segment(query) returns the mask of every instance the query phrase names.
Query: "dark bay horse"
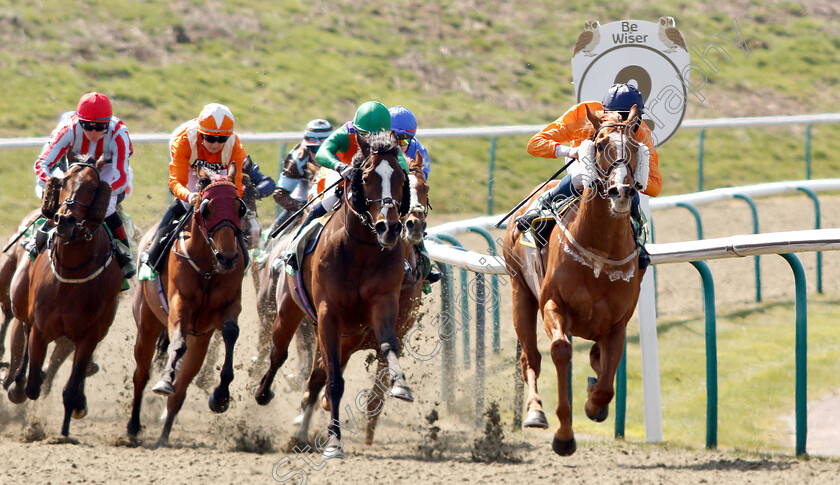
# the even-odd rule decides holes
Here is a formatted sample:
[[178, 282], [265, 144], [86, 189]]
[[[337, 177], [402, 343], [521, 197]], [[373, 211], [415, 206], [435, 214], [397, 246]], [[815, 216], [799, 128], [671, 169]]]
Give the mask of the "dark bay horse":
[[[51, 179], [44, 192], [42, 214], [56, 223], [55, 234], [46, 251], [41, 252], [34, 262], [19, 265], [11, 284], [11, 301], [15, 317], [24, 324], [28, 332], [28, 343], [8, 394], [13, 403], [28, 398], [34, 400], [41, 396], [42, 370], [47, 344], [61, 337], [67, 337], [75, 346], [73, 369], [63, 393], [65, 412], [61, 434], [66, 437], [69, 433], [70, 417], [83, 418], [87, 411], [84, 389], [85, 375], [95, 347], [106, 334], [116, 314], [122, 278], [110, 236], [102, 227], [111, 192], [110, 183], [100, 180], [99, 174], [106, 161], [103, 156], [93, 164], [89, 155], [76, 155], [72, 151], [67, 154], [70, 164], [63, 179]], [[29, 373], [24, 370], [29, 359]]]
[[[507, 267], [512, 279], [514, 325], [522, 348], [521, 365], [523, 377], [528, 386], [526, 427], [548, 428], [537, 387], [541, 357], [537, 347], [536, 316], [541, 311], [545, 330], [551, 340], [550, 354], [557, 371], [558, 401], [556, 412], [560, 422], [552, 443], [555, 452], [564, 456], [574, 453], [576, 446], [571, 421], [571, 406], [568, 398], [567, 375], [572, 354], [571, 335], [594, 341], [590, 354], [590, 363], [598, 378], [590, 381], [585, 411], [589, 418], [599, 422], [606, 419], [614, 391], [613, 384], [617, 367], [622, 356], [626, 325], [634, 312], [644, 271], [638, 270], [638, 254], [633, 235], [630, 218], [631, 204], [638, 190], [647, 184], [649, 149], [637, 142], [633, 128], [639, 117], [634, 106], [624, 123], [617, 113], [592, 114], [587, 108], [588, 119], [594, 130], [592, 138], [580, 146], [585, 188], [579, 207], [562, 213], [545, 247], [541, 249], [535, 267], [527, 266], [526, 247], [520, 244], [520, 232], [514, 223], [508, 225], [505, 241], [508, 249], [505, 253]], [[529, 280], [537, 282], [529, 287]]]
[[[135, 439], [140, 430], [140, 412], [143, 391], [149, 379], [150, 368], [159, 335], [167, 330], [169, 341], [166, 362], [161, 380], [152, 388], [157, 394], [168, 395], [166, 420], [157, 446], [166, 446], [174, 420], [184, 401], [187, 388], [200, 369], [215, 329], [221, 331], [225, 347], [225, 357], [220, 376], [221, 381], [209, 398], [209, 408], [217, 414], [226, 411], [229, 405], [229, 386], [233, 379], [233, 348], [239, 334], [238, 317], [241, 310], [241, 289], [245, 267], [240, 230], [247, 206], [239, 197], [234, 184], [236, 167], [232, 164], [226, 178], [203, 168], [198, 169], [200, 196], [194, 208], [195, 212], [189, 224], [173, 244], [166, 264], [156, 281], [142, 281], [134, 293], [133, 312], [138, 328], [134, 354], [135, 360], [133, 409], [127, 428], [129, 438]], [[141, 249], [147, 245], [155, 230], [153, 226], [141, 241]], [[158, 293], [165, 295], [165, 301]]]
[[288, 356], [288, 346], [305, 313], [295, 289], [301, 283], [317, 321], [319, 349], [323, 358], [327, 386], [326, 397], [331, 411], [330, 440], [320, 451], [328, 458], [343, 458], [339, 413], [344, 387], [342, 364], [372, 330], [377, 346], [388, 365], [391, 396], [411, 402], [413, 398], [398, 360], [399, 344], [395, 330], [400, 308], [400, 293], [404, 272], [405, 244], [401, 236], [403, 225], [401, 221], [408, 209], [408, 180], [398, 161], [399, 145], [393, 132], [371, 134], [367, 139], [360, 137], [360, 148], [354, 161], [354, 172], [342, 206], [325, 225], [319, 242], [314, 251], [305, 257], [295, 277], [288, 275], [278, 281], [278, 309], [272, 332], [273, 347], [271, 352], [269, 369], [263, 376], [254, 394], [258, 404], [265, 405], [273, 398], [270, 388], [277, 371]]
[[[423, 280], [419, 250], [414, 246], [422, 241], [425, 234], [429, 187], [422, 172], [423, 160], [418, 151], [418, 160], [408, 159], [409, 173], [409, 208], [405, 219], [403, 237], [405, 241], [405, 259], [412, 269], [411, 273], [403, 282], [400, 293], [399, 313], [395, 326], [395, 332], [400, 343], [415, 323], [416, 317], [423, 291]], [[312, 372], [307, 383], [307, 389], [304, 396], [304, 409], [299, 421], [300, 426], [294, 438], [298, 442], [305, 443], [309, 441], [309, 431], [311, 420], [320, 392], [326, 381], [326, 372], [320, 352], [316, 352]], [[375, 429], [384, 404], [383, 399], [390, 383], [387, 362], [379, 355], [374, 381], [368, 401], [365, 445], [373, 444]], [[378, 350], [378, 343], [374, 336], [369, 333], [359, 343], [357, 338], [348, 337], [342, 338], [341, 366], [346, 366], [350, 356], [357, 351]], [[322, 403], [325, 409], [330, 410], [325, 399]], [[350, 348], [354, 344], [358, 345], [354, 348]]]

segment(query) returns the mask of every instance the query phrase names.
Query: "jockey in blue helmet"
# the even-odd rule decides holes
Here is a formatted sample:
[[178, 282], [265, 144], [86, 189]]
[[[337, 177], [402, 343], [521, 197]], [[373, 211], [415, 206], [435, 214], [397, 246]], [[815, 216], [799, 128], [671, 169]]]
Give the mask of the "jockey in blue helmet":
[[429, 180], [431, 166], [427, 149], [424, 146], [416, 137], [417, 122], [413, 113], [407, 108], [400, 105], [389, 108], [391, 120], [391, 127], [397, 136], [402, 150], [405, 156], [416, 160], [418, 151], [423, 157], [423, 167], [424, 177]]

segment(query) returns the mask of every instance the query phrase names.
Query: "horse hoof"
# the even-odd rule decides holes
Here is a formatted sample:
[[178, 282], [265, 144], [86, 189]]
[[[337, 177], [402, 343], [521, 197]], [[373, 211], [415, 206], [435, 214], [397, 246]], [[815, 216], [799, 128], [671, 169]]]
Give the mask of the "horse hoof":
[[596, 414], [590, 414], [587, 410], [586, 414], [588, 418], [596, 422], [603, 422], [608, 417], [609, 411], [609, 405], [602, 407]]
[[569, 456], [573, 454], [576, 450], [576, 442], [574, 438], [567, 441], [562, 441], [554, 437], [552, 441], [552, 447], [555, 453], [561, 456]]
[[94, 362], [90, 362], [86, 370], [85, 376], [88, 377], [92, 376], [99, 372], [100, 368], [98, 364]]
[[76, 419], [80, 419], [84, 418], [87, 414], [88, 411], [86, 406], [84, 408], [73, 410], [72, 415], [71, 413], [72, 418]]
[[322, 455], [325, 460], [332, 459], [345, 459], [346, 457], [345, 453], [340, 445], [334, 445], [328, 444], [324, 449]]
[[268, 404], [273, 399], [275, 394], [270, 389], [262, 393], [257, 393], [258, 389], [256, 387], [254, 390], [254, 396], [256, 401], [259, 405], [264, 406]]
[[390, 396], [408, 402], [413, 402], [414, 400], [411, 390], [407, 387], [403, 386], [393, 386], [389, 392]]
[[523, 423], [523, 427], [528, 428], [532, 428], [547, 429], [549, 426], [545, 415], [543, 411], [537, 410], [533, 410], [528, 413]]
[[151, 390], [155, 393], [164, 396], [169, 396], [174, 394], [174, 389], [173, 384], [167, 381], [159, 380]]
[[215, 392], [210, 395], [208, 404], [211, 411], [218, 414], [224, 413], [228, 409], [230, 400], [229, 397], [221, 399], [216, 399]]
[[292, 424], [295, 426], [300, 426], [303, 422], [304, 418], [304, 414], [302, 413], [301, 413], [293, 419]]
[[20, 404], [26, 401], [27, 397], [23, 385], [17, 382], [14, 382], [7, 392], [8, 397], [11, 402], [15, 404]]

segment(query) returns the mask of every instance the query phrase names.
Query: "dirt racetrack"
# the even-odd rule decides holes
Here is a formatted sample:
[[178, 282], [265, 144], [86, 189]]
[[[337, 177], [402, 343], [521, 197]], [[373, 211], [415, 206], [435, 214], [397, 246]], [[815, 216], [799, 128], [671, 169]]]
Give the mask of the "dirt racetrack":
[[[578, 435], [578, 452], [570, 458], [558, 458], [550, 449], [550, 433], [531, 431], [510, 434], [510, 423], [503, 423], [507, 440], [522, 463], [484, 464], [470, 460], [475, 438], [470, 412], [448, 415], [442, 411], [440, 438], [430, 442], [426, 417], [440, 399], [439, 360], [421, 363], [404, 356], [403, 364], [417, 400], [412, 404], [388, 401], [380, 421], [375, 445], [364, 447], [363, 432], [353, 432], [354, 423], [361, 424], [359, 413], [342, 413], [347, 460], [322, 463], [319, 454], [298, 454], [287, 449], [300, 397], [292, 381], [279, 376], [273, 387], [278, 396], [265, 408], [258, 407], [249, 393], [258, 376], [250, 374], [256, 349], [256, 318], [253, 284], [246, 278], [240, 339], [237, 343], [231, 408], [223, 415], [213, 415], [207, 407], [207, 396], [219, 379], [217, 367], [211, 368], [207, 386], [191, 388], [173, 429], [170, 449], [152, 449], [161, 427], [162, 399], [147, 390], [144, 404], [142, 445], [129, 447], [124, 438], [132, 388], [134, 324], [126, 291], [113, 327], [94, 355], [102, 370], [87, 381], [88, 416], [71, 422], [71, 436], [77, 443], [58, 443], [62, 408], [59, 390], [69, 376], [66, 368], [59, 371], [54, 392], [41, 400], [16, 406], [0, 395], [0, 453], [6, 464], [0, 471], [0, 483], [249, 483], [339, 483], [435, 483], [454, 482], [477, 483], [718, 483], [839, 483], [840, 461], [836, 458], [793, 459], [793, 444], [787, 454], [742, 454], [696, 449], [609, 440]], [[660, 267], [660, 313], [668, 315], [701, 311], [699, 278], [689, 265]], [[813, 228], [813, 208], [804, 196], [758, 200], [762, 232]], [[710, 264], [718, 287], [739, 289], [718, 292], [718, 308], [748, 302], [754, 298], [751, 279], [752, 259]], [[748, 210], [741, 200], [702, 208], [705, 238], [753, 232]], [[815, 450], [814, 446], [840, 413], [836, 398], [812, 406], [808, 452], [812, 455], [829, 455], [840, 446], [835, 436]], [[656, 242], [696, 239], [695, 223], [686, 210], [656, 212]], [[765, 299], [787, 298], [793, 293], [790, 272], [781, 258], [765, 257], [761, 265], [766, 275], [778, 271], [781, 277], [763, 279]], [[351, 396], [370, 386], [362, 354], [352, 359], [346, 373], [345, 402], [352, 406]], [[824, 288], [827, 293], [840, 294], [840, 254], [824, 254]], [[840, 226], [840, 197], [821, 197], [824, 227]], [[509, 323], [509, 295], [503, 294], [502, 319], [502, 354], [511, 355], [514, 342]], [[803, 255], [810, 292], [814, 292], [813, 255]], [[326, 414], [318, 411], [312, 430], [322, 430], [327, 423]], [[463, 236], [464, 243], [479, 250], [485, 246], [480, 238]], [[282, 373], [292, 372], [297, 366], [294, 350]], [[428, 312], [439, 308], [438, 300], [428, 297]], [[548, 398], [547, 411], [554, 407], [554, 398]]]

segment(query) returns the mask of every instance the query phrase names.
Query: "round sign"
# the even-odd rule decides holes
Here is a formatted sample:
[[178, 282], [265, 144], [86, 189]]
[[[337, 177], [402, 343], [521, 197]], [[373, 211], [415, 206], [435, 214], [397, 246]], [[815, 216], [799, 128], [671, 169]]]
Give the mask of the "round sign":
[[585, 31], [581, 34], [572, 63], [578, 102], [603, 99], [610, 86], [616, 83], [628, 83], [638, 88], [645, 102], [644, 121], [651, 130], [654, 143], [658, 147], [669, 139], [679, 127], [685, 114], [687, 93], [683, 75], [690, 63], [690, 56], [685, 47], [685, 43], [670, 17], [662, 17], [659, 24], [633, 20], [620, 21], [601, 26], [595, 21], [587, 22]]

